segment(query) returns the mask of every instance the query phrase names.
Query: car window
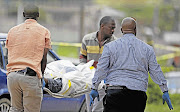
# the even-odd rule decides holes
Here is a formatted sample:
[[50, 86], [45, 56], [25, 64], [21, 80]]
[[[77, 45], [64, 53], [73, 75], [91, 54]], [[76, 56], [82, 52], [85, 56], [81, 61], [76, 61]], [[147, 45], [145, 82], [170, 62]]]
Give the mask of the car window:
[[7, 48], [5, 48], [5, 42], [7, 41], [1, 41], [1, 45], [2, 45], [3, 52], [5, 63], [6, 66], [8, 62], [8, 55]]
[[3, 64], [2, 53], [0, 48], [0, 68], [3, 69], [4, 69]]
[[57, 60], [57, 58], [49, 51], [47, 54], [47, 65], [49, 63]]

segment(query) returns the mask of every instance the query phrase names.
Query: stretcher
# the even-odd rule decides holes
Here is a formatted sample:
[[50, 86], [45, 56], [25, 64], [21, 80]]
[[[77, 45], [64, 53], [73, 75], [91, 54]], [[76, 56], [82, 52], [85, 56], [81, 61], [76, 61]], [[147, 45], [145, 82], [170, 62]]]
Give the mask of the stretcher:
[[58, 98], [72, 98], [77, 97], [83, 95], [87, 93], [90, 93], [91, 90], [89, 89], [85, 89], [77, 91], [75, 91], [75, 92], [68, 95], [65, 95], [57, 93], [52, 93], [48, 88], [44, 87], [43, 90], [47, 92], [47, 93], [53, 97]]

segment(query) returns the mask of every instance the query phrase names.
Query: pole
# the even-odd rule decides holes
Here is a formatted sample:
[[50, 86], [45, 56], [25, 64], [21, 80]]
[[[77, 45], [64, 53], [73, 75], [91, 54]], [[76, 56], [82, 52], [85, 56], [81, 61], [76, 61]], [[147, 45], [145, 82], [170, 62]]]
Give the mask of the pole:
[[82, 39], [84, 35], [84, 3], [82, 3], [80, 9], [80, 26], [79, 39], [80, 44], [82, 41]]
[[153, 31], [153, 41], [156, 37], [157, 38], [159, 31], [158, 27], [159, 21], [159, 8], [157, 4], [154, 9], [153, 21], [152, 25]]
[[22, 0], [19, 0], [18, 3], [17, 17], [17, 24], [19, 24], [23, 22], [23, 9]]

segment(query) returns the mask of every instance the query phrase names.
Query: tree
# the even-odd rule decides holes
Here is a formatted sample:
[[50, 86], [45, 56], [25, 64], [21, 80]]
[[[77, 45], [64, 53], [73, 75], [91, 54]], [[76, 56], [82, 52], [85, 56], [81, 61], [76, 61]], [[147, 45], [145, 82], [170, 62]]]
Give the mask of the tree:
[[137, 18], [137, 19], [139, 23], [139, 24], [148, 25], [146, 26], [151, 26], [152, 21], [153, 17], [153, 11], [155, 4], [160, 4], [161, 2], [161, 0], [155, 0], [157, 1], [151, 0], [113, 0], [109, 1], [105, 0], [96, 0], [97, 3], [110, 6], [122, 11], [124, 11], [127, 15], [128, 16]]
[[[97, 0], [95, 1], [99, 4], [107, 5], [117, 9], [123, 11], [128, 15], [126, 16], [135, 17], [137, 20], [139, 25], [143, 27], [143, 26], [147, 26], [153, 28], [158, 28], [160, 32], [158, 33], [162, 33], [165, 31], [179, 31], [178, 24], [179, 26], [179, 16], [180, 10], [179, 12], [180, 6], [180, 1], [178, 0], [138, 0], [109, 0], [111, 1], [105, 0]], [[159, 36], [158, 34], [157, 36]]]

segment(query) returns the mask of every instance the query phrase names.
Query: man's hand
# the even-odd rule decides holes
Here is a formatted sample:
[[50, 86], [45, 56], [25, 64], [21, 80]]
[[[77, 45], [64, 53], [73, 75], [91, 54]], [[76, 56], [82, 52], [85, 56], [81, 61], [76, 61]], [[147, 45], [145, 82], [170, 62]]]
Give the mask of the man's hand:
[[97, 96], [99, 102], [99, 92], [98, 94], [97, 90], [91, 90], [90, 95], [90, 107], [92, 103], [93, 105], [94, 102], [94, 100]]
[[168, 92], [167, 90], [166, 93], [165, 91], [162, 97], [163, 99], [163, 105], [165, 102], [166, 101], [170, 110], [173, 109], [170, 98]]

